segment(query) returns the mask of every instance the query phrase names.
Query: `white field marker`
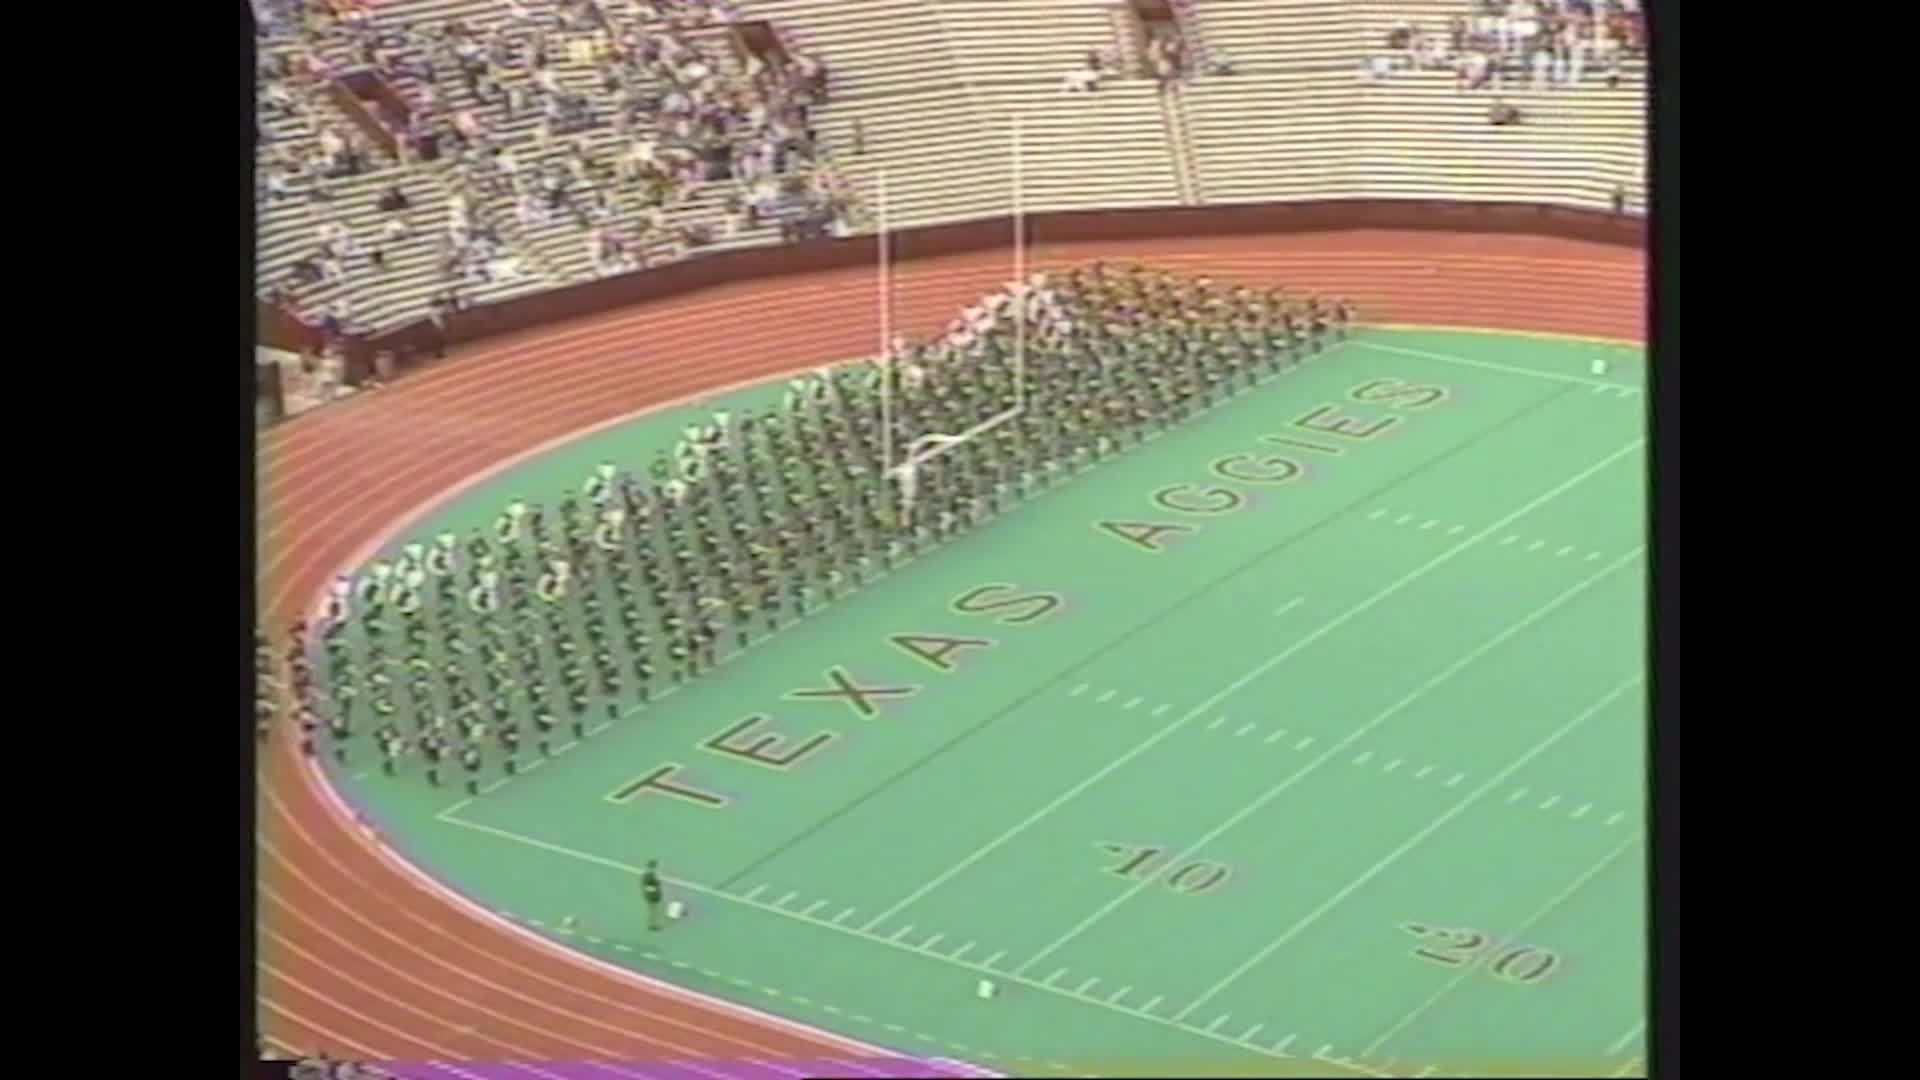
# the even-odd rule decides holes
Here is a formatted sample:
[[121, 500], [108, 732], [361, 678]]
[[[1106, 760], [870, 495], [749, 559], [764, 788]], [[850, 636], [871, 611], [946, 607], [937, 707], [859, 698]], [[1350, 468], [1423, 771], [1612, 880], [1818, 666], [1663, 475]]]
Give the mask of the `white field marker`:
[[1430, 530], [1439, 524], [1438, 520], [1429, 519], [1420, 526], [1420, 531], [1425, 531]]
[[810, 916], [818, 909], [827, 903], [823, 898], [814, 902], [800, 913], [804, 916]]
[[1516, 803], [1526, 795], [1528, 788], [1521, 787], [1514, 790], [1509, 796], [1507, 800], [1510, 804]]
[[1616, 812], [1603, 822], [1607, 826], [1611, 826], [1617, 824], [1624, 816], [1624, 812]]
[[1461, 781], [1465, 779], [1466, 774], [1462, 773], [1457, 773], [1446, 781], [1444, 786], [1450, 788], [1457, 786]]
[[784, 909], [789, 902], [798, 895], [797, 889], [784, 895], [775, 905], [778, 908]]
[[1125, 710], [1130, 710], [1138, 706], [1144, 700], [1140, 697], [1136, 696], [1128, 700], [1122, 707]]
[[1287, 734], [1286, 729], [1278, 729], [1263, 741], [1270, 744], [1279, 740]]
[[1215, 730], [1225, 723], [1227, 718], [1223, 715], [1215, 718], [1213, 722], [1208, 725], [1206, 730]]
[[1089, 684], [1082, 683], [1075, 686], [1068, 694], [1069, 697], [1077, 697], [1089, 689]]
[[1407, 514], [1403, 514], [1392, 523], [1397, 526], [1403, 525], [1408, 521], [1412, 519], [1413, 515], [1409, 513]]
[[1248, 723], [1240, 728], [1235, 734], [1239, 736], [1244, 736], [1255, 729], [1256, 725], [1252, 723]]
[[1091, 977], [1074, 992], [1076, 996], [1084, 996], [1090, 988], [1098, 983], [1098, 977]]
[[1230, 1014], [1221, 1014], [1212, 1024], [1207, 1027], [1206, 1031], [1210, 1034], [1214, 1033], [1230, 1018]]
[[1273, 612], [1273, 616], [1280, 616], [1285, 614], [1297, 606], [1303, 601], [1303, 597], [1295, 596]]
[[1403, 763], [1404, 759], [1400, 758], [1395, 758], [1382, 768], [1384, 772], [1393, 772]]
[[1592, 807], [1593, 804], [1589, 803], [1581, 806], [1571, 813], [1572, 819], [1579, 819], [1585, 816]]
[[1305, 736], [1295, 747], [1296, 750], [1305, 750], [1316, 740], [1311, 736]]
[[1454, 535], [1465, 530], [1466, 526], [1463, 524], [1455, 524], [1447, 530], [1447, 535]]
[[762, 892], [766, 889], [766, 885], [762, 884], [745, 894], [743, 898], [749, 901], [753, 900]]
[[1509, 535], [1504, 537], [1499, 541], [1498, 546], [1509, 546], [1520, 538], [1516, 535]]
[[1414, 779], [1418, 780], [1423, 779], [1434, 770], [1434, 766], [1428, 765], [1423, 767], [1414, 774]]
[[1103, 692], [1100, 696], [1096, 698], [1096, 703], [1103, 704], [1110, 700], [1116, 695], [1116, 691], [1110, 689]]
[[1541, 803], [1540, 808], [1543, 811], [1549, 810], [1560, 801], [1560, 795], [1553, 795]]
[[1357, 766], [1365, 765], [1371, 759], [1372, 755], [1372, 751], [1365, 751], [1360, 754], [1353, 760], [1353, 764]]
[[984, 964], [987, 968], [992, 969], [995, 965], [1005, 954], [1005, 950], [995, 953], [986, 960]]
[[907, 924], [894, 933], [889, 939], [890, 941], [897, 942], [914, 928], [912, 924]]
[[944, 938], [944, 933], [936, 933], [919, 947], [924, 951], [931, 951], [937, 943]]
[[1376, 520], [1386, 515], [1389, 512], [1383, 508], [1378, 508], [1367, 515], [1367, 520]]
[[1166, 712], [1170, 706], [1164, 703], [1155, 708], [1150, 715], [1159, 716]]
[[1536, 551], [1545, 546], [1545, 540], [1536, 539], [1526, 547], [1526, 551], [1531, 552]]
[[1574, 551], [1574, 547], [1570, 545], [1562, 547], [1555, 552], [1555, 557], [1564, 557]]
[[1129, 994], [1133, 988], [1130, 986], [1126, 986], [1117, 991], [1107, 999], [1109, 1004], [1117, 1004]]
[[832, 921], [836, 925], [842, 923], [855, 913], [857, 909], [852, 907], [848, 907], [838, 914]]
[[967, 942], [958, 950], [951, 955], [950, 959], [958, 961], [976, 946], [974, 942]]

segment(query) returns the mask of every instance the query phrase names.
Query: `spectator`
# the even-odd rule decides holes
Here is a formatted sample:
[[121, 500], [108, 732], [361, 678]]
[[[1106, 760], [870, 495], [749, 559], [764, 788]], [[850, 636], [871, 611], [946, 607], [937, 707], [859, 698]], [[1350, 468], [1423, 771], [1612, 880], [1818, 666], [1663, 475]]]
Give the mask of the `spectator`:
[[1611, 203], [1612, 213], [1617, 216], [1622, 215], [1626, 212], [1628, 194], [1624, 185], [1616, 184], [1611, 194]]
[[1489, 111], [1489, 122], [1495, 126], [1509, 126], [1519, 124], [1523, 118], [1519, 109], [1506, 103], [1496, 97]]
[[401, 187], [398, 181], [390, 182], [380, 197], [377, 204], [378, 209], [387, 213], [396, 213], [409, 208], [410, 202]]

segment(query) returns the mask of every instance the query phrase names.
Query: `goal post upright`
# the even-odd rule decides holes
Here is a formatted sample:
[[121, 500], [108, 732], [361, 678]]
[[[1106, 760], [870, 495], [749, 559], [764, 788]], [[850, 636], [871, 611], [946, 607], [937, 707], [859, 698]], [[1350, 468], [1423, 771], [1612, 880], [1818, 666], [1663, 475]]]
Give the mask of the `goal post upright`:
[[887, 208], [886, 170], [882, 167], [876, 171], [877, 194], [878, 304], [880, 350], [878, 356], [881, 379], [880, 403], [882, 432], [882, 466], [890, 472], [894, 469], [892, 417], [892, 387], [894, 379], [891, 332], [891, 268], [889, 254], [890, 237]]
[[959, 433], [928, 433], [902, 448], [898, 462], [892, 425], [894, 370], [891, 315], [892, 270], [885, 170], [876, 170], [879, 289], [882, 439], [882, 452], [886, 475], [896, 481], [903, 500], [910, 505], [915, 491], [913, 471], [921, 464], [945, 453], [948, 449], [1023, 415], [1026, 407], [1025, 362], [1026, 358], [1028, 297], [1025, 212], [1023, 196], [1023, 168], [1022, 115], [1010, 114], [1011, 223], [1013, 240], [1011, 302], [1015, 319], [1013, 369], [1015, 384], [1014, 403], [1009, 407]]

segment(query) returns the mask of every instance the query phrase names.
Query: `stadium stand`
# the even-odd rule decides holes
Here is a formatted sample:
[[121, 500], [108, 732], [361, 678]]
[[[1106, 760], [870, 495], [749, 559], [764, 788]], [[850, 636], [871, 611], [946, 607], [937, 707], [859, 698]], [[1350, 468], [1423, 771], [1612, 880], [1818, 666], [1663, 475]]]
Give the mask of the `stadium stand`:
[[[1339, 198], [1429, 198], [1645, 209], [1645, 68], [1631, 48], [1616, 67], [1595, 58], [1578, 80], [1538, 82], [1529, 57], [1514, 47], [1476, 89], [1452, 65], [1474, 46], [1533, 16], [1528, 6], [1487, 8], [1485, 0], [1411, 0], [1389, 6], [1330, 0], [1179, 0], [1175, 5], [1184, 78], [1149, 77], [1158, 46], [1124, 4], [1079, 0], [609, 0], [596, 6], [584, 0], [309, 0], [304, 28], [296, 19], [260, 39], [257, 280], [261, 295], [309, 325], [349, 334], [417, 323], [455, 306], [484, 304], [717, 250], [874, 229], [873, 194], [884, 169], [894, 229], [1004, 216], [1011, 203], [1010, 117], [1021, 116], [1023, 193], [1030, 212]], [[722, 114], [730, 160], [717, 165], [676, 146], [697, 135], [675, 95]], [[760, 56], [737, 48], [735, 25], [766, 20], [789, 61], [785, 79], [770, 79]], [[408, 112], [345, 88], [374, 72]], [[749, 84], [754, 110], [719, 104]], [[1492, 124], [1494, 108], [1517, 110], [1517, 123]]]

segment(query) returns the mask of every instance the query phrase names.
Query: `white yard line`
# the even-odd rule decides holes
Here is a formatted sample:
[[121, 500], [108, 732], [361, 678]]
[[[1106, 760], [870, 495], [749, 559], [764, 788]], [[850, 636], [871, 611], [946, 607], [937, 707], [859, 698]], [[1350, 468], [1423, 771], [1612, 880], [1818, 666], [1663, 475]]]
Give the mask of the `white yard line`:
[[1387, 854], [1341, 889], [1310, 911], [1267, 945], [1252, 954], [1212, 987], [1191, 1002], [1174, 1019], [1180, 1020], [1281, 948], [1435, 832], [1474, 804], [1535, 758], [1644, 680], [1644, 675], [1636, 674], [1616, 686], [1591, 705], [1559, 727]]

